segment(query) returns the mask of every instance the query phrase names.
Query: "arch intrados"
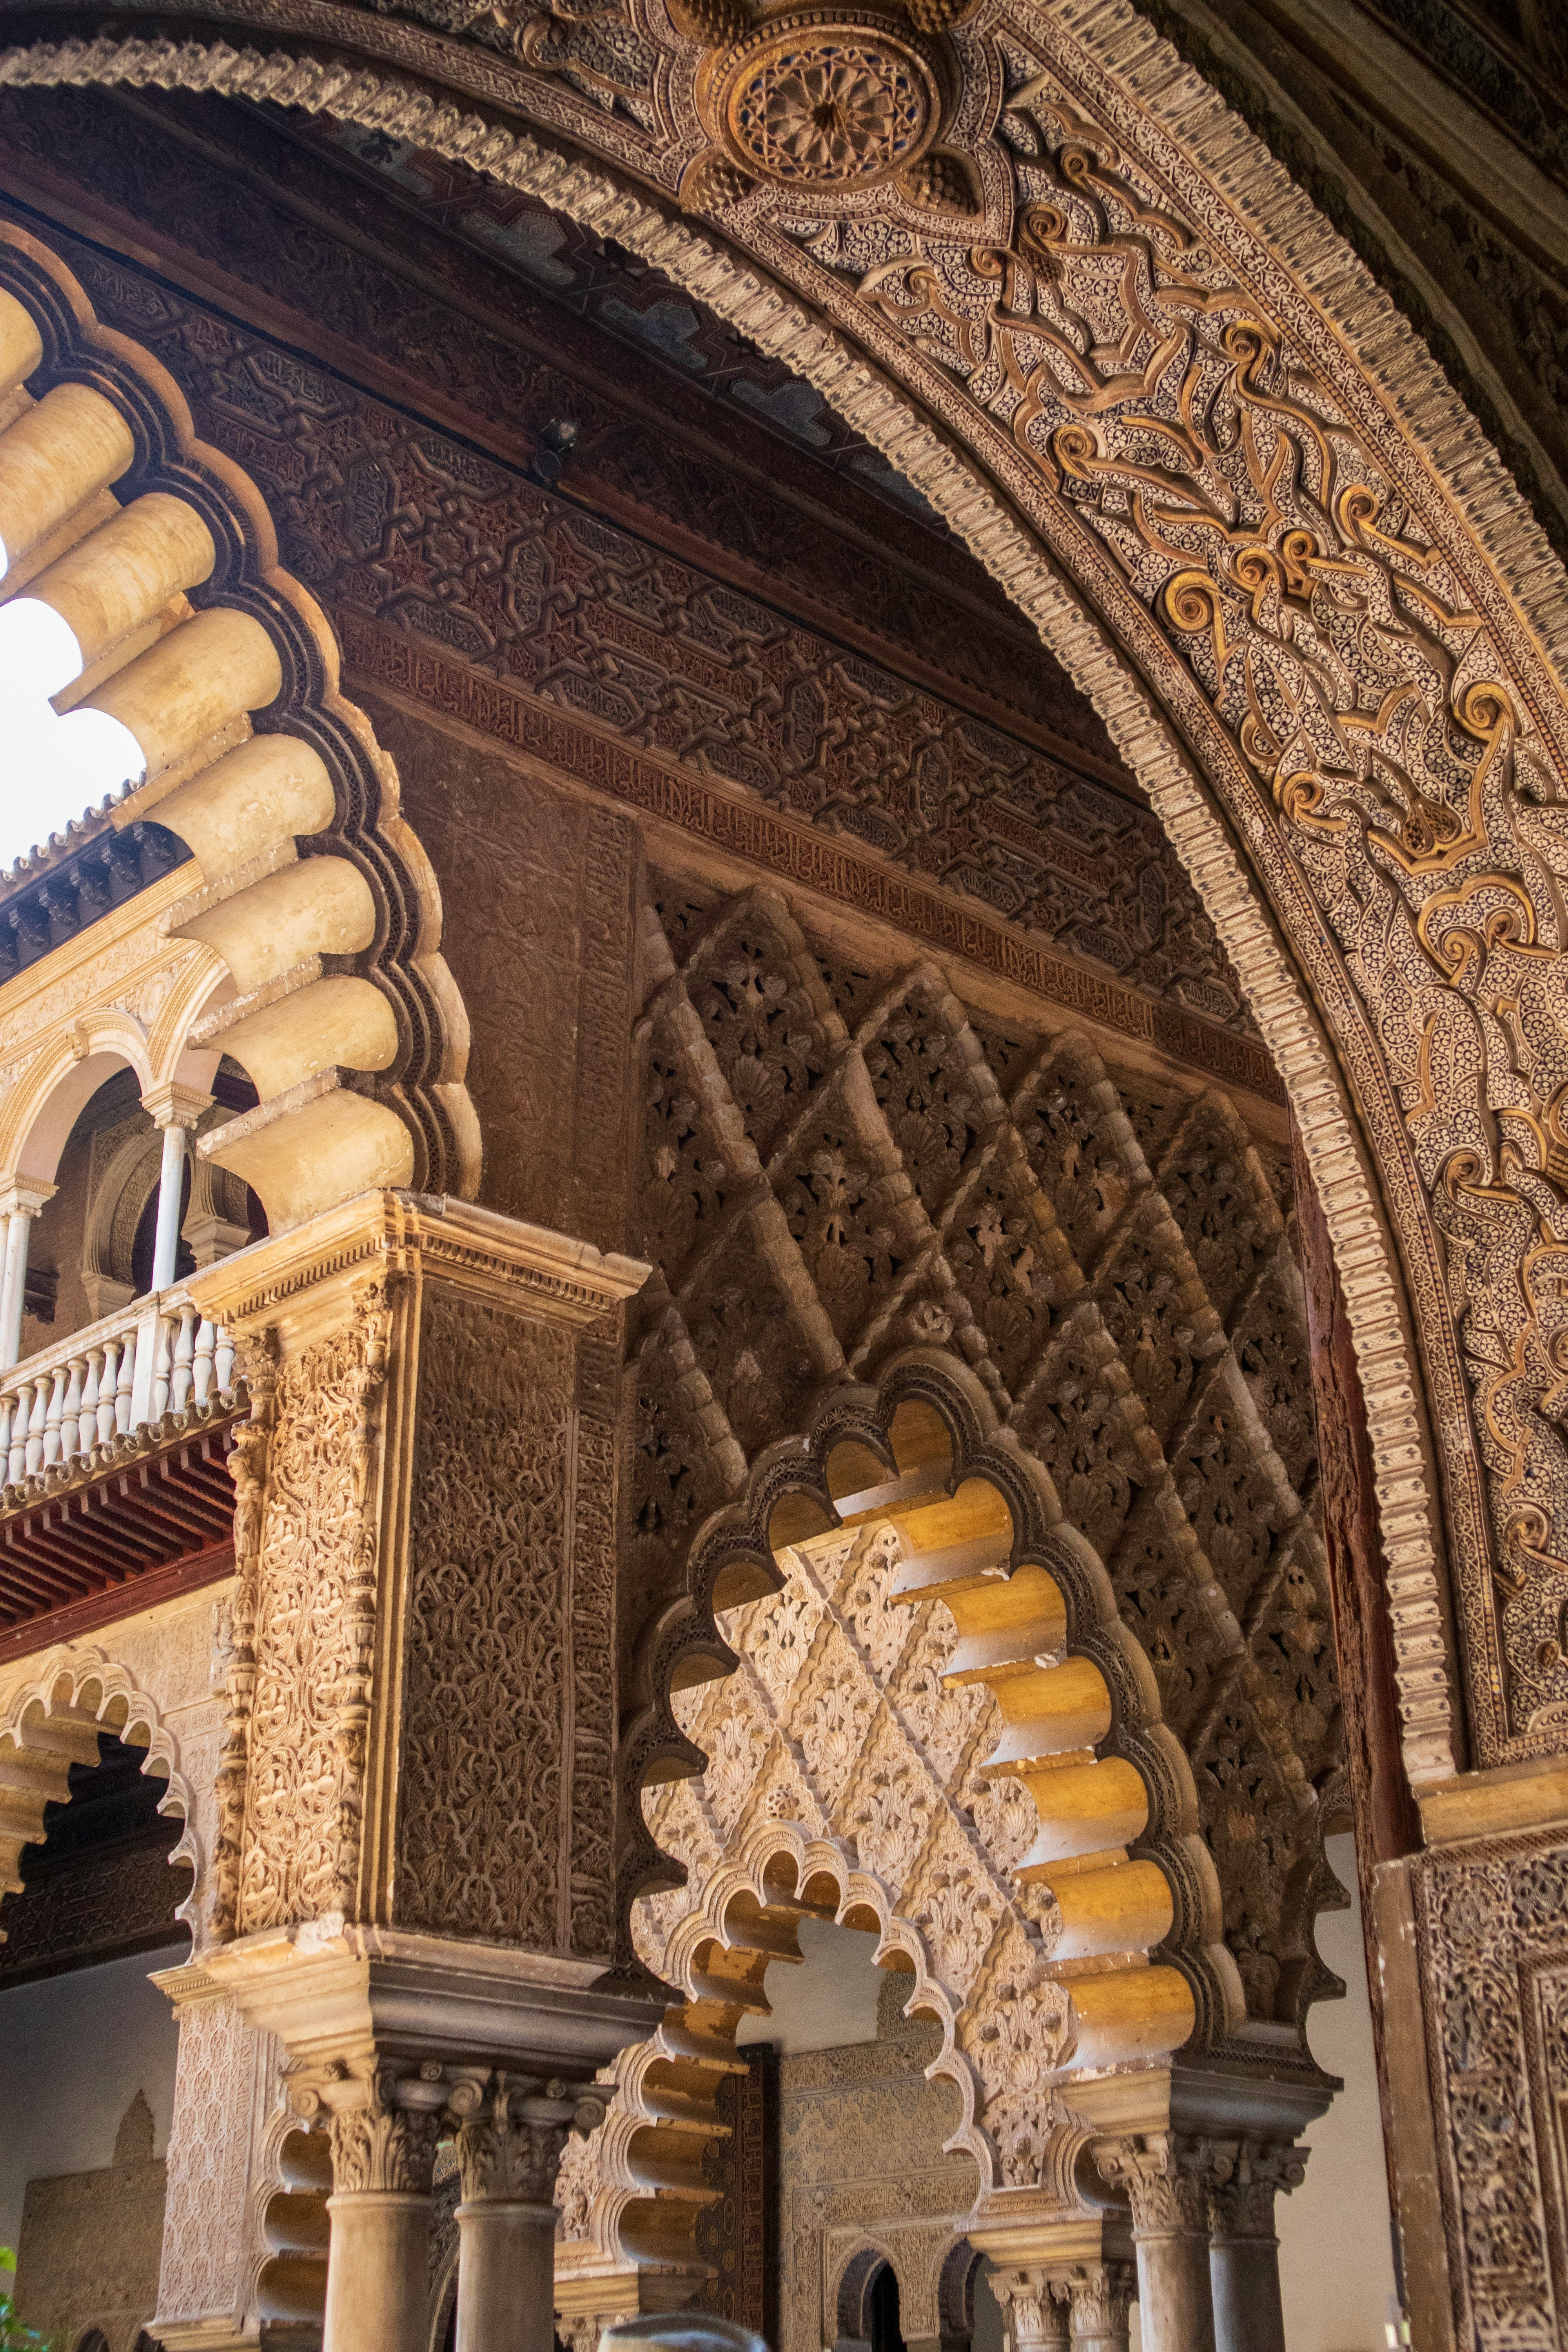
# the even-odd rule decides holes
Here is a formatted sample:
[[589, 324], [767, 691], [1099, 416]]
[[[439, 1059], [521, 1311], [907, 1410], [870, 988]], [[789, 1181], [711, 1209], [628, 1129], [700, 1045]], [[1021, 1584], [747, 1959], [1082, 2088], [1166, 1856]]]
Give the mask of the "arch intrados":
[[32, 1083], [14, 1110], [19, 1139], [8, 1157], [24, 1175], [39, 1183], [53, 1184], [61, 1156], [80, 1115], [98, 1090], [123, 1068], [132, 1071], [141, 1095], [156, 1083], [144, 1034], [130, 1015], [111, 1015], [92, 1022], [93, 1048], [79, 1059], [73, 1058], [69, 1043], [64, 1041], [32, 1075]]

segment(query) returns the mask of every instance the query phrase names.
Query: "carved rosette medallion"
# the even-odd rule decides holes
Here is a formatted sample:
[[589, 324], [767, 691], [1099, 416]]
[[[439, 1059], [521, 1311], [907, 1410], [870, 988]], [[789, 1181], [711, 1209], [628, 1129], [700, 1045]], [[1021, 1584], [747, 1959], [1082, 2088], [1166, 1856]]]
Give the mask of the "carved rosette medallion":
[[934, 65], [921, 46], [870, 18], [796, 16], [773, 20], [733, 49], [720, 68], [716, 89], [722, 135], [735, 161], [750, 173], [802, 192], [835, 192], [869, 185], [907, 169], [922, 156], [938, 132], [943, 98]]

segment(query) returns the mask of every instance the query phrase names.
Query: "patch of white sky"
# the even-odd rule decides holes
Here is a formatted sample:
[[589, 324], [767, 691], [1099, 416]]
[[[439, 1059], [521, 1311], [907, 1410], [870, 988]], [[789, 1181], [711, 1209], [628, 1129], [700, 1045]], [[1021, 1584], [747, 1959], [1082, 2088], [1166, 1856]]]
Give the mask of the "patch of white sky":
[[[144, 774], [144, 754], [127, 727], [107, 714], [85, 709], [58, 713], [51, 701], [81, 677], [81, 649], [66, 620], [40, 599], [19, 595], [0, 605], [0, 874], [48, 840]], [[0, 543], [0, 593], [7, 565], [4, 547]]]

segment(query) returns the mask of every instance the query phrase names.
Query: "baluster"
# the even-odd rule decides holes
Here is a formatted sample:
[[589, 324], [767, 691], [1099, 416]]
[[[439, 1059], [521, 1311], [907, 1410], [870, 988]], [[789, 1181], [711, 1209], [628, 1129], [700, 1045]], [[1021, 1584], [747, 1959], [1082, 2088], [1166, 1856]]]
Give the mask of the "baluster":
[[74, 1459], [79, 1449], [84, 1379], [86, 1371], [86, 1359], [79, 1354], [69, 1358], [59, 1426], [58, 1460], [68, 1463]]
[[235, 1358], [234, 1343], [225, 1326], [217, 1326], [215, 1334], [215, 1370], [217, 1388], [220, 1393], [226, 1394], [232, 1387]]
[[13, 1391], [0, 1396], [0, 1473], [4, 1474], [5, 1482], [9, 1482], [9, 1458], [18, 1399]]
[[28, 1476], [37, 1475], [44, 1465], [46, 1423], [53, 1383], [47, 1375], [30, 1383], [34, 1391], [26, 1450], [26, 1465]]
[[135, 1326], [132, 1326], [122, 1338], [120, 1369], [116, 1390], [116, 1431], [123, 1434], [130, 1431], [132, 1399], [136, 1368], [137, 1337]]
[[196, 1317], [194, 1307], [186, 1306], [180, 1310], [178, 1328], [174, 1341], [170, 1402], [173, 1411], [183, 1411], [190, 1399], [193, 1382], [194, 1343]]
[[86, 1373], [82, 1388], [76, 1444], [76, 1450], [83, 1456], [92, 1451], [97, 1442], [98, 1414], [104, 1352], [100, 1346], [88, 1349], [86, 1360]]
[[96, 1443], [106, 1446], [111, 1444], [116, 1433], [115, 1402], [122, 1341], [112, 1338], [106, 1342], [102, 1350], [102, 1366], [99, 1384]]
[[209, 1319], [203, 1318], [198, 1323], [194, 1346], [193, 1381], [195, 1401], [198, 1407], [205, 1404], [212, 1392], [214, 1381], [215, 1329]]
[[62, 1368], [49, 1377], [49, 1396], [44, 1425], [43, 1461], [46, 1467], [52, 1466], [60, 1460], [62, 1449], [61, 1429], [68, 1387], [68, 1371]]
[[169, 1403], [172, 1381], [174, 1317], [161, 1314], [157, 1318], [152, 1402], [149, 1419], [154, 1426], [161, 1422]]
[[19, 1486], [26, 1475], [26, 1454], [33, 1396], [33, 1383], [25, 1380], [17, 1386], [7, 1466], [7, 1483]]

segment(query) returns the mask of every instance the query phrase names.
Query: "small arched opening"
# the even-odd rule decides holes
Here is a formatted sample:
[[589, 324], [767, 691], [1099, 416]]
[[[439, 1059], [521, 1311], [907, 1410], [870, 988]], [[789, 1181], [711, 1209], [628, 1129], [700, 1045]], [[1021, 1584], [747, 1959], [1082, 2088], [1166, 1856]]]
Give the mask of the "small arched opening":
[[[22, 1846], [0, 1906], [0, 2101], [8, 2123], [0, 2159], [0, 2241], [16, 2249], [16, 2305], [20, 2320], [54, 2344], [133, 2352], [155, 2313], [165, 2193], [165, 2152], [173, 2109], [178, 2032], [166, 2000], [148, 1974], [185, 1963], [190, 1940], [175, 1911], [190, 1904], [195, 1884], [169, 1770], [147, 1724], [122, 1719], [116, 1729], [70, 1706], [30, 1717], [15, 1737], [23, 1770], [48, 1760], [58, 1793], [41, 1803], [41, 1836]], [[103, 2261], [102, 2217], [113, 2204], [114, 2259]]]

